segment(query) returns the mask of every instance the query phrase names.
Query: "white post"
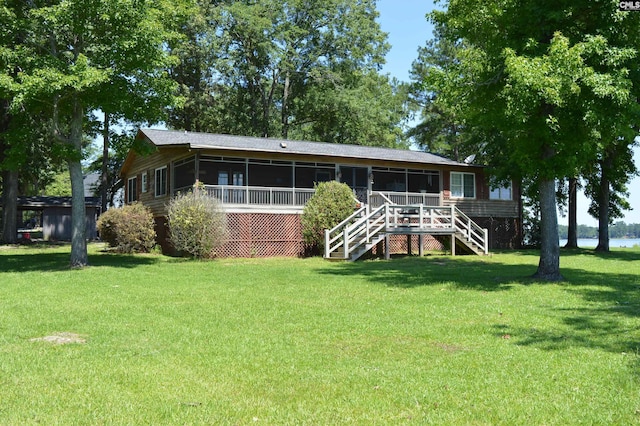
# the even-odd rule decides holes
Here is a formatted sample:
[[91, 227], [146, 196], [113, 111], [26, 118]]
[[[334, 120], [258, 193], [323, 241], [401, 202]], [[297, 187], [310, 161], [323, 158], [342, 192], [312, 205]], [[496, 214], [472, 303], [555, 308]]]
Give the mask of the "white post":
[[330, 240], [330, 231], [326, 229], [325, 230], [325, 258], [329, 258], [330, 256], [330, 246], [329, 248]]
[[455, 222], [455, 207], [456, 206], [452, 205], [450, 207], [450, 213], [451, 227], [455, 232], [456, 227]]
[[365, 220], [366, 238], [366, 243], [368, 243], [371, 241], [370, 238], [370, 225], [369, 216], [370, 212], [369, 205], [368, 203], [365, 207], [365, 214], [366, 222]]
[[348, 259], [349, 257], [349, 252], [348, 233], [348, 226], [345, 226], [344, 230], [343, 231], [343, 241], [344, 255], [344, 259]]
[[488, 255], [488, 229], [484, 228], [484, 254], [487, 255]]
[[385, 203], [385, 232], [387, 232], [390, 224], [389, 219], [389, 204], [387, 203]]

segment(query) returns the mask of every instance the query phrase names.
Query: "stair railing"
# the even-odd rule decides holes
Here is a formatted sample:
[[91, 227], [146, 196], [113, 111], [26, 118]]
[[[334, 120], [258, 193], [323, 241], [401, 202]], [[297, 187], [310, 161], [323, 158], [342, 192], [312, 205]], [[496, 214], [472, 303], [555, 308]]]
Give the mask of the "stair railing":
[[383, 233], [391, 229], [405, 226], [447, 229], [452, 229], [457, 233], [463, 236], [471, 246], [478, 247], [484, 254], [488, 254], [488, 230], [482, 228], [455, 206], [445, 207], [434, 207], [419, 205], [391, 205], [386, 203], [372, 210], [367, 205], [357, 210], [350, 216], [330, 230], [325, 230], [325, 258], [330, 258], [332, 254], [342, 249], [342, 258], [349, 259], [354, 255], [358, 256], [363, 252], [371, 248], [371, 244]]
[[455, 206], [451, 206], [451, 212], [455, 229], [466, 237], [467, 241], [473, 243], [481, 249], [485, 255], [488, 254], [488, 245], [489, 241], [487, 229], [481, 227]]
[[387, 213], [383, 214], [388, 207], [384, 205], [371, 211], [368, 205], [359, 210], [339, 224], [330, 230], [325, 230], [325, 258], [331, 257], [331, 253], [337, 252], [342, 247], [344, 259], [350, 259], [352, 254], [374, 239], [379, 233], [385, 229]]
[[356, 210], [356, 211], [351, 215], [330, 230], [325, 230], [325, 258], [329, 258], [331, 253], [336, 251], [339, 247], [343, 246], [343, 239], [342, 241], [343, 234], [342, 232], [346, 226], [364, 215], [368, 215], [368, 206], [366, 205]]

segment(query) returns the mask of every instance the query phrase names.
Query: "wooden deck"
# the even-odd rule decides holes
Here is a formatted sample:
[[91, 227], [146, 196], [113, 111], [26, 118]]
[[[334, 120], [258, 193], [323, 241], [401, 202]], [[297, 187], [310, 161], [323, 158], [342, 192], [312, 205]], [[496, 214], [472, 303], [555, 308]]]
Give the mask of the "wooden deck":
[[422, 240], [426, 234], [441, 240], [449, 238], [452, 256], [458, 250], [478, 255], [488, 255], [488, 231], [480, 227], [454, 206], [446, 207], [439, 207], [419, 205], [398, 205], [386, 204], [372, 210], [367, 206], [360, 209], [340, 224], [330, 230], [325, 231], [325, 259], [335, 259], [356, 260], [381, 242], [385, 243], [385, 257], [390, 258], [389, 241], [390, 235], [397, 235], [418, 236], [419, 240], [420, 255], [422, 255]]

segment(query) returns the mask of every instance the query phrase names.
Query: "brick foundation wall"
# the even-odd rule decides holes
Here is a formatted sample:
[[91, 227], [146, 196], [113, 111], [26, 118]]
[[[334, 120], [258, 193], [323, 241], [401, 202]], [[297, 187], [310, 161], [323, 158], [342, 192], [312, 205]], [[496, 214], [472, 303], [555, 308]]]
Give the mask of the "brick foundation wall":
[[[229, 237], [227, 242], [217, 250], [217, 257], [300, 257], [308, 253], [308, 246], [303, 242], [300, 215], [296, 214], [248, 213], [229, 213], [227, 216], [229, 232]], [[518, 218], [472, 218], [476, 223], [485, 228], [489, 229], [490, 240], [489, 245], [490, 249], [509, 249], [520, 248], [520, 228]], [[166, 218], [162, 217], [155, 217], [157, 239], [162, 248], [164, 253], [172, 255], [176, 254], [167, 240]], [[392, 235], [390, 242], [392, 254], [408, 254], [408, 240], [406, 235]], [[443, 244], [433, 237], [425, 235], [423, 251], [442, 250], [446, 249]], [[418, 236], [412, 236], [410, 242], [413, 254], [417, 254], [419, 250], [419, 243]], [[371, 254], [378, 255], [375, 247]]]

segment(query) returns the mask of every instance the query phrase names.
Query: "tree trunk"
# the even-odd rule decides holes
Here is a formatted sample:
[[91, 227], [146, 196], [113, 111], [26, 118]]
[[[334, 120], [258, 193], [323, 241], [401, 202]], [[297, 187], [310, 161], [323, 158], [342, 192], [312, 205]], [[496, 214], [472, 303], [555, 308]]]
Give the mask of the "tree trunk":
[[101, 186], [100, 190], [101, 204], [101, 213], [105, 212], [107, 208], [108, 167], [109, 151], [109, 129], [110, 115], [107, 111], [104, 114], [103, 143], [103, 153], [101, 173]]
[[569, 178], [568, 201], [568, 233], [567, 242], [564, 248], [571, 248], [573, 249], [578, 248], [577, 237], [577, 178], [573, 177]]
[[539, 192], [540, 196], [541, 234], [541, 249], [538, 269], [533, 277], [547, 281], [558, 281], [563, 280], [559, 267], [559, 243], [556, 200], [555, 183], [554, 179], [540, 180]]
[[595, 251], [600, 252], [610, 252], [609, 241], [609, 212], [610, 190], [609, 180], [607, 172], [611, 162], [605, 157], [601, 164], [601, 175], [598, 208], [598, 220], [599, 224], [598, 237], [598, 244]]
[[285, 75], [284, 89], [283, 92], [282, 109], [281, 113], [282, 121], [282, 139], [288, 139], [289, 119], [288, 102], [290, 86], [290, 73], [287, 71]]
[[5, 170], [2, 174], [3, 181], [2, 182], [2, 199], [3, 203], [2, 210], [2, 232], [0, 235], [2, 242], [6, 244], [15, 244], [17, 241], [17, 209], [18, 181], [19, 175], [18, 171], [12, 170]]
[[72, 232], [71, 256], [70, 263], [71, 267], [79, 268], [88, 265], [88, 260], [86, 236], [86, 216], [84, 190], [83, 178], [81, 161], [82, 143], [82, 129], [84, 113], [83, 108], [79, 99], [73, 100], [73, 111], [71, 121], [71, 138], [70, 142], [73, 147], [74, 155], [68, 161], [72, 190], [72, 216], [71, 220]]

